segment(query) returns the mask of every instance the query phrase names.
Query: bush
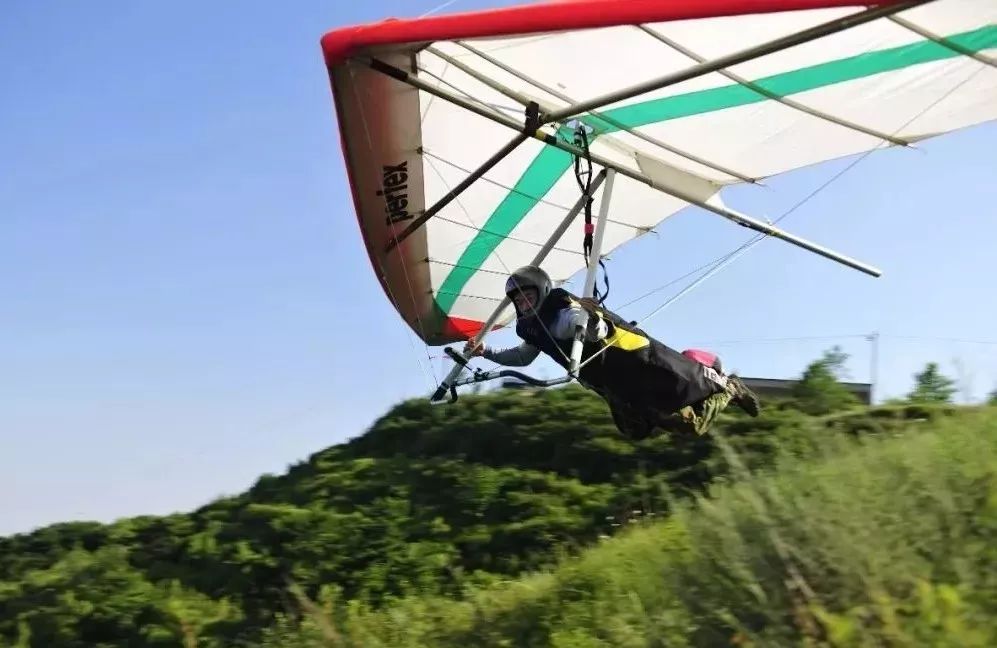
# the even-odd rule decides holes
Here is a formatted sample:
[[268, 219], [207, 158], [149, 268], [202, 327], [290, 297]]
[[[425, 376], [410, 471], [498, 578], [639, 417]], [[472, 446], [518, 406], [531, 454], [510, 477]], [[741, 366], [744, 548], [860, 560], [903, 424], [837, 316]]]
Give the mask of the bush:
[[828, 439], [819, 450], [827, 459], [778, 458], [774, 469], [755, 476], [747, 475], [732, 444], [724, 444], [724, 454], [738, 478], [716, 486], [693, 503], [679, 504], [668, 521], [637, 525], [551, 571], [474, 591], [462, 602], [431, 598], [404, 599], [383, 611], [357, 610], [341, 616], [343, 639], [367, 646], [701, 646], [705, 645], [922, 646], [997, 646], [997, 424], [983, 412], [961, 423], [943, 421], [930, 430], [907, 438]]

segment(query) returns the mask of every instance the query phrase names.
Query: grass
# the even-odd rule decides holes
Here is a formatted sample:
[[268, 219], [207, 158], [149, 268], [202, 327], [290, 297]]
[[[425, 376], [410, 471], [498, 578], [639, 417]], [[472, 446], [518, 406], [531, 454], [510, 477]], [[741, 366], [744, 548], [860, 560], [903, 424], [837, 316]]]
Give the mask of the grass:
[[901, 436], [851, 439], [839, 436], [823, 441], [819, 453], [803, 458], [788, 453], [763, 473], [750, 474], [738, 464], [738, 455], [724, 443], [734, 476], [691, 503], [679, 503], [666, 521], [636, 524], [578, 556], [563, 560], [557, 569], [468, 591], [461, 601], [411, 595], [377, 611], [328, 595], [300, 626], [287, 617], [267, 634], [268, 646], [549, 646], [574, 648], [684, 646], [960, 646], [997, 646], [997, 410], [982, 408], [959, 416], [909, 423], [918, 430]]

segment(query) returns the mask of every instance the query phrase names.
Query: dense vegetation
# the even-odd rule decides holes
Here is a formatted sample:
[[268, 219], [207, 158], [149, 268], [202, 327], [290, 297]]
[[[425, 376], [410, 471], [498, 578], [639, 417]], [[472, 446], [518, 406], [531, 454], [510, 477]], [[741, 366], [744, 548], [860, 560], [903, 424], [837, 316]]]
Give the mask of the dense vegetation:
[[582, 390], [509, 391], [463, 398], [455, 408], [429, 407], [423, 399], [400, 403], [357, 439], [319, 452], [281, 476], [265, 475], [247, 492], [182, 515], [131, 518], [113, 524], [67, 523], [0, 540], [0, 646], [138, 646], [304, 645], [312, 637], [329, 645], [712, 645], [756, 641], [761, 645], [796, 643], [803, 637], [836, 645], [865, 645], [867, 627], [897, 645], [935, 645], [951, 631], [953, 645], [994, 645], [997, 556], [997, 434], [990, 409], [951, 406], [951, 386], [935, 369], [925, 369], [906, 401], [870, 409], [861, 407], [833, 379], [844, 357], [834, 350], [807, 368], [793, 400], [770, 405], [758, 420], [729, 412], [711, 437], [628, 440], [617, 432], [603, 404]]
[[[823, 445], [829, 456], [784, 456], [775, 460], [775, 469], [710, 488], [709, 497], [677, 504], [666, 520], [636, 525], [576, 558], [565, 559], [558, 568], [470, 592], [461, 600], [430, 596], [409, 597], [380, 610], [340, 603], [331, 591], [301, 626], [284, 619], [267, 633], [266, 647], [310, 645], [383, 647], [550, 646], [566, 648], [688, 646], [958, 647], [987, 648], [997, 645], [997, 423], [992, 412], [979, 412], [926, 424], [926, 429], [902, 438], [869, 438], [859, 444], [838, 438]], [[736, 468], [737, 454], [727, 454]]]

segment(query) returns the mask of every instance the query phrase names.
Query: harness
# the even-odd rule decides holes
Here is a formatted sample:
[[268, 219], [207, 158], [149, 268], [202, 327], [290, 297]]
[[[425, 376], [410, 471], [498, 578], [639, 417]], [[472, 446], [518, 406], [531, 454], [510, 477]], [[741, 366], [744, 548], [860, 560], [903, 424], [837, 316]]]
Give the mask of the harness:
[[[590, 357], [608, 346], [605, 352], [599, 354], [598, 360], [583, 367], [580, 378], [592, 386], [606, 384], [607, 372], [619, 371], [647, 361], [647, 353], [651, 345], [649, 338], [641, 331], [614, 313], [600, 307], [596, 312], [607, 322], [608, 328], [607, 336], [603, 340], [594, 341], [582, 340], [582, 359]], [[516, 332], [521, 338], [552, 358], [561, 366], [568, 370], [572, 339], [555, 339], [548, 333], [553, 327], [560, 311], [578, 304], [578, 298], [564, 289], [554, 288], [533, 315], [519, 318], [516, 325]]]

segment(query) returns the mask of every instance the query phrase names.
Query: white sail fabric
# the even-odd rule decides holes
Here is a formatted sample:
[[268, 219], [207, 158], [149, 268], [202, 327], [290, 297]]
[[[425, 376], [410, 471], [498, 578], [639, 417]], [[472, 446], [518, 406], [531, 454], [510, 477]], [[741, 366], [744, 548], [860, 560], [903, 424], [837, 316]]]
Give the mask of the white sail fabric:
[[[997, 118], [997, 4], [990, 0], [939, 0], [882, 18], [664, 88], [612, 103], [581, 117], [593, 130], [590, 151], [699, 203], [711, 200], [726, 186], [762, 178], [883, 146], [913, 142]], [[501, 301], [506, 274], [531, 260], [580, 196], [569, 153], [529, 138], [393, 250], [384, 250], [389, 241], [516, 135], [514, 130], [348, 58], [330, 69], [360, 224], [375, 268], [400, 314], [429, 345], [446, 343], [473, 335]], [[858, 6], [629, 24], [574, 30], [381, 45], [361, 53], [389, 63], [435, 86], [523, 122], [524, 97], [551, 111], [676, 72], [857, 12]], [[602, 253], [622, 246], [690, 204], [635, 179], [617, 175]], [[586, 268], [581, 248], [582, 217], [578, 217], [542, 264], [557, 283]], [[552, 3], [551, 11], [571, 12], [571, 2]], [[547, 125], [544, 132], [556, 133], [559, 125]]]

